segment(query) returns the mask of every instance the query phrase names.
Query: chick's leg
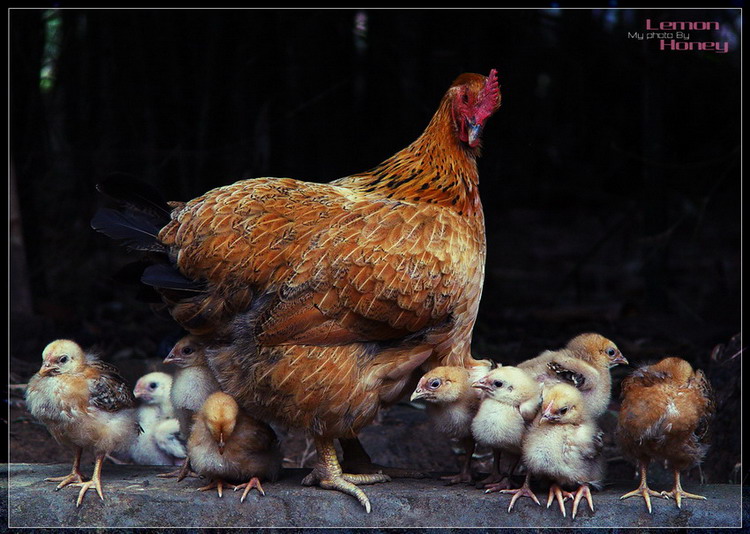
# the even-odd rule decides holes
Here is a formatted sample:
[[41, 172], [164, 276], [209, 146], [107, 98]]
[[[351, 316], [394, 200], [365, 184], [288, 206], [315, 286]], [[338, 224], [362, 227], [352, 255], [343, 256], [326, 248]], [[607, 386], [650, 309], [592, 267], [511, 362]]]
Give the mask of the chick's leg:
[[265, 493], [263, 489], [259, 479], [256, 477], [252, 477], [248, 482], [234, 486], [234, 491], [244, 488], [240, 501], [242, 503], [251, 489], [256, 488], [261, 494], [261, 495], [265, 496]]
[[84, 478], [80, 470], [80, 461], [82, 453], [82, 448], [77, 448], [72, 467], [72, 471], [69, 475], [58, 477], [50, 477], [45, 479], [45, 481], [60, 482], [55, 489], [56, 491], [70, 484], [77, 483], [84, 483]]
[[649, 513], [652, 513], [651, 496], [660, 497], [665, 496], [661, 493], [650, 489], [647, 484], [647, 474], [648, 462], [639, 462], [640, 476], [640, 484], [638, 488], [621, 496], [620, 500], [635, 496], [641, 496], [645, 501]]
[[594, 511], [593, 500], [591, 493], [590, 488], [587, 484], [582, 484], [576, 492], [574, 497], [572, 513], [572, 518], [575, 519], [581, 498], [585, 496], [588, 503], [589, 507], [592, 512]]
[[[489, 493], [511, 488], [511, 478], [520, 460], [519, 456], [512, 457], [510, 469], [506, 474], [501, 475], [499, 469], [499, 451], [495, 459], [495, 465], [494, 470], [497, 474], [497, 479], [491, 483], [487, 483], [484, 487], [485, 493]], [[508, 456], [507, 452], [505, 456]]]
[[[537, 505], [541, 505], [535, 494], [530, 490], [530, 484], [531, 474], [527, 473], [525, 480], [523, 484], [520, 488], [516, 489], [504, 489], [499, 491], [502, 493], [506, 493], [513, 494], [508, 510], [509, 514], [513, 508], [515, 503], [520, 497], [525, 496], [533, 499]], [[489, 492], [486, 489], [485, 493]]]
[[182, 465], [179, 469], [171, 471], [167, 473], [163, 473], [157, 474], [157, 477], [164, 478], [172, 478], [176, 477], [178, 483], [182, 480], [187, 477], [191, 477], [198, 478], [201, 476], [194, 472], [193, 472], [190, 466], [189, 457], [186, 457]]
[[681, 504], [682, 498], [690, 498], [694, 499], [707, 500], [705, 496], [685, 492], [682, 488], [680, 480], [680, 472], [678, 469], [674, 469], [674, 488], [669, 492], [664, 491], [660, 494], [666, 498], [673, 497], [675, 500], [678, 508], [681, 508]]
[[393, 478], [425, 478], [425, 474], [419, 471], [409, 469], [386, 467], [373, 463], [371, 459], [358, 438], [340, 438], [339, 440], [343, 454], [342, 468], [352, 473], [367, 474], [375, 474], [380, 473], [385, 474]]
[[471, 463], [476, 444], [472, 437], [468, 437], [461, 440], [461, 443], [464, 448], [466, 457], [462, 463], [460, 472], [458, 474], [454, 475], [440, 477], [441, 480], [446, 480], [448, 485], [452, 485], [458, 483], [471, 483], [474, 479], [471, 470]]
[[554, 483], [550, 486], [547, 503], [547, 508], [549, 508], [551, 504], [554, 496], [557, 501], [561, 512], [564, 518], [566, 514], [564, 503], [564, 501], [569, 498], [573, 499], [575, 495], [569, 492], [562, 490], [558, 484]]
[[221, 479], [214, 479], [206, 485], [199, 488], [198, 487], [198, 491], [207, 491], [213, 489], [217, 489], [218, 496], [221, 498], [223, 495], [223, 490], [225, 486], [231, 487], [235, 487], [231, 484], [227, 483]]
[[364, 492], [355, 485], [360, 484], [369, 484], [390, 481], [390, 477], [384, 474], [349, 474], [343, 473], [336, 454], [332, 439], [315, 437], [314, 440], [318, 456], [317, 463], [310, 474], [303, 479], [302, 484], [307, 486], [316, 484], [325, 489], [337, 490], [355, 497], [365, 508], [368, 514], [371, 509], [369, 500]]
[[106, 454], [97, 454], [95, 461], [94, 469], [91, 480], [73, 484], [74, 486], [81, 487], [76, 503], [76, 507], [79, 507], [87, 491], [93, 486], [102, 501], [103, 499], [103, 495], [100, 478], [101, 474], [102, 466]]

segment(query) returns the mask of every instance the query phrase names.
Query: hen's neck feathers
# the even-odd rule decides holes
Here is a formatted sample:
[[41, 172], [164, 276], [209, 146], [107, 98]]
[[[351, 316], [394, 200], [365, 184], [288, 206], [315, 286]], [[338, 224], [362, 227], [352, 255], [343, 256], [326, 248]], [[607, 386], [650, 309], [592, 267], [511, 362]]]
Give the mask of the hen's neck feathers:
[[476, 160], [480, 148], [470, 148], [458, 139], [451, 112], [452, 102], [450, 91], [443, 99], [437, 111], [421, 136], [408, 146], [370, 170], [333, 182], [366, 193], [381, 195], [386, 198], [411, 202], [436, 204], [452, 208], [461, 215], [473, 216], [482, 213], [478, 190], [478, 173]]

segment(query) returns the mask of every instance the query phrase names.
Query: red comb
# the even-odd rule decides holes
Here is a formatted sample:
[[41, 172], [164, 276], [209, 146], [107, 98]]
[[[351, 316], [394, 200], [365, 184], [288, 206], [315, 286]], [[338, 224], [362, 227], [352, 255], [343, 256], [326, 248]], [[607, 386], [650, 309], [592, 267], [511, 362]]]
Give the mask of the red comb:
[[497, 73], [496, 69], [492, 69], [489, 74], [486, 80], [482, 93], [483, 98], [490, 98], [493, 105], [499, 102], [499, 86], [497, 77]]
[[496, 68], [492, 69], [485, 81], [485, 83], [478, 96], [475, 115], [477, 121], [483, 123], [488, 117], [492, 115], [499, 106], [500, 102], [500, 94]]

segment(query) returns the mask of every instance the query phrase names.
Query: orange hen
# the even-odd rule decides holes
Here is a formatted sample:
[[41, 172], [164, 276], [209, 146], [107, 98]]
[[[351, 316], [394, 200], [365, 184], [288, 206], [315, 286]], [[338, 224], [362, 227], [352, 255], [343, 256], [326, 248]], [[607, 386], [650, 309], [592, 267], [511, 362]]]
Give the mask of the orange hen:
[[354, 495], [369, 512], [369, 499], [356, 485], [388, 480], [385, 475], [350, 475], [341, 471], [332, 440], [352, 437], [374, 417], [382, 403], [393, 402], [405, 393], [413, 374], [440, 365], [475, 366], [469, 349], [483, 282], [486, 242], [476, 160], [485, 123], [501, 104], [495, 70], [487, 77], [469, 72], [458, 77], [447, 91], [429, 125], [417, 140], [369, 171], [351, 175], [323, 185], [284, 178], [253, 178], [212, 190], [188, 202], [165, 204], [150, 192], [102, 185], [99, 190], [122, 201], [124, 210], [102, 210], [92, 222], [94, 228], [137, 249], [166, 253], [167, 262], [147, 269], [142, 281], [157, 288], [175, 320], [205, 344], [207, 361], [221, 388], [257, 417], [307, 429], [316, 443], [318, 464], [304, 482]]
[[[618, 424], [617, 435], [624, 454], [637, 462], [641, 478], [639, 488], [620, 497], [625, 498], [639, 495], [644, 498], [648, 511], [652, 511], [650, 496], [674, 497], [679, 508], [683, 498], [706, 499], [701, 496], [685, 492], [680, 484], [680, 471], [692, 467], [701, 461], [707, 449], [705, 440], [714, 409], [710, 384], [701, 370], [695, 371], [687, 361], [674, 357], [668, 357], [653, 365], [640, 368], [622, 381], [622, 401]], [[671, 492], [655, 492], [647, 486], [647, 470], [650, 460], [667, 460], [674, 473], [674, 486]]]

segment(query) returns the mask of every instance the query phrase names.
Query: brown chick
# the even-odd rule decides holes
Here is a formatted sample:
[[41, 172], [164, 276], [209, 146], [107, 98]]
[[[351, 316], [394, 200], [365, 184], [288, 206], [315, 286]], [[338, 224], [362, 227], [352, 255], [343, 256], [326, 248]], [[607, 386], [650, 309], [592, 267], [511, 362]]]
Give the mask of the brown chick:
[[472, 381], [470, 372], [466, 368], [455, 366], [439, 366], [424, 374], [411, 396], [412, 401], [420, 399], [427, 403], [427, 412], [436, 429], [441, 433], [452, 439], [457, 439], [467, 453], [459, 474], [440, 478], [451, 484], [462, 482], [473, 482], [473, 476], [471, 470], [471, 459], [475, 449], [475, 442], [471, 433], [471, 423], [478, 410], [480, 399], [479, 391], [471, 387]]
[[[180, 436], [182, 440], [187, 441], [191, 433], [195, 414], [200, 410], [207, 398], [213, 393], [219, 390], [219, 385], [208, 367], [203, 343], [195, 336], [188, 335], [178, 341], [162, 363], [178, 365], [178, 369], [174, 375], [170, 392], [170, 398], [173, 409], [180, 426]], [[188, 455], [179, 470], [157, 475], [164, 478], [175, 477], [180, 481], [187, 476], [196, 476], [190, 470], [190, 459]]]
[[564, 348], [556, 351], [545, 351], [535, 358], [523, 362], [517, 366], [529, 372], [540, 382], [547, 386], [562, 382], [566, 382], [575, 386], [583, 395], [589, 414], [596, 419], [605, 412], [610, 401], [611, 391], [611, 378], [609, 369], [614, 366], [628, 363], [615, 344], [607, 338], [595, 333], [583, 333], [571, 339]]
[[[529, 423], [534, 419], [541, 403], [541, 386], [527, 371], [511, 366], [504, 366], [493, 370], [482, 379], [473, 383], [473, 387], [480, 389], [484, 394], [478, 411], [471, 424], [472, 435], [476, 443], [492, 448], [494, 457], [493, 470], [489, 477], [481, 482], [485, 488], [485, 494], [510, 487], [510, 479], [520, 459], [522, 448], [522, 441]], [[500, 472], [499, 465], [501, 452], [510, 458], [510, 470], [504, 477]]]
[[[560, 383], [544, 390], [541, 411], [529, 429], [523, 442], [522, 459], [529, 472], [524, 486], [528, 487], [528, 483], [531, 475], [546, 477], [553, 481], [549, 491], [547, 507], [551, 504], [553, 497], [557, 498], [561, 513], [565, 516], [564, 499], [574, 498], [572, 517], [575, 518], [581, 498], [585, 496], [592, 511], [594, 510], [589, 484], [597, 486], [603, 477], [603, 434], [598, 428], [587, 406], [582, 393], [569, 384]], [[579, 489], [574, 493], [563, 491], [561, 486], [577, 485]], [[516, 492], [519, 490], [505, 490], [505, 492]], [[517, 493], [512, 499], [516, 499], [521, 495]]]
[[[702, 371], [695, 371], [687, 361], [676, 357], [668, 357], [653, 365], [642, 367], [623, 380], [621, 387], [621, 407], [619, 415], [617, 432], [618, 440], [624, 454], [636, 462], [640, 471], [640, 484], [638, 488], [622, 496], [621, 499], [639, 495], [645, 500], [648, 511], [652, 512], [650, 496], [673, 497], [679, 509], [683, 498], [705, 499], [705, 497], [685, 492], [680, 484], [680, 471], [693, 467], [701, 461], [708, 448], [706, 439], [709, 423], [714, 413], [713, 397], [710, 385]], [[674, 473], [674, 488], [669, 492], [663, 491], [659, 493], [650, 489], [647, 484], [647, 471], [650, 460], [667, 460]]]
[[241, 410], [235, 400], [230, 396], [222, 392], [217, 392], [210, 395], [196, 416], [194, 425], [188, 443], [188, 449], [192, 464], [198, 473], [211, 479], [209, 485], [199, 488], [202, 492], [216, 487], [220, 498], [224, 486], [227, 480], [237, 481], [248, 480], [238, 485], [228, 484], [236, 490], [245, 488], [240, 500], [242, 503], [252, 488], [257, 488], [260, 493], [265, 495], [260, 479], [275, 481], [280, 473], [282, 457], [276, 436], [270, 426], [251, 417]]
[[[133, 394], [115, 367], [101, 361], [94, 355], [85, 352], [73, 341], [63, 339], [54, 341], [43, 350], [43, 367], [30, 379], [26, 394], [26, 402], [31, 414], [45, 424], [52, 435], [60, 444], [75, 449], [75, 454], [71, 473], [67, 476], [50, 478], [45, 480], [59, 482], [56, 491], [68, 485], [81, 487], [76, 503], [79, 507], [86, 492], [93, 486], [103, 501], [103, 496], [100, 477], [103, 462], [106, 455], [116, 451], [127, 451], [138, 434], [138, 427], [135, 417]], [[80, 461], [83, 448], [92, 448], [95, 455], [95, 465], [92, 479], [85, 482], [80, 470]]]

